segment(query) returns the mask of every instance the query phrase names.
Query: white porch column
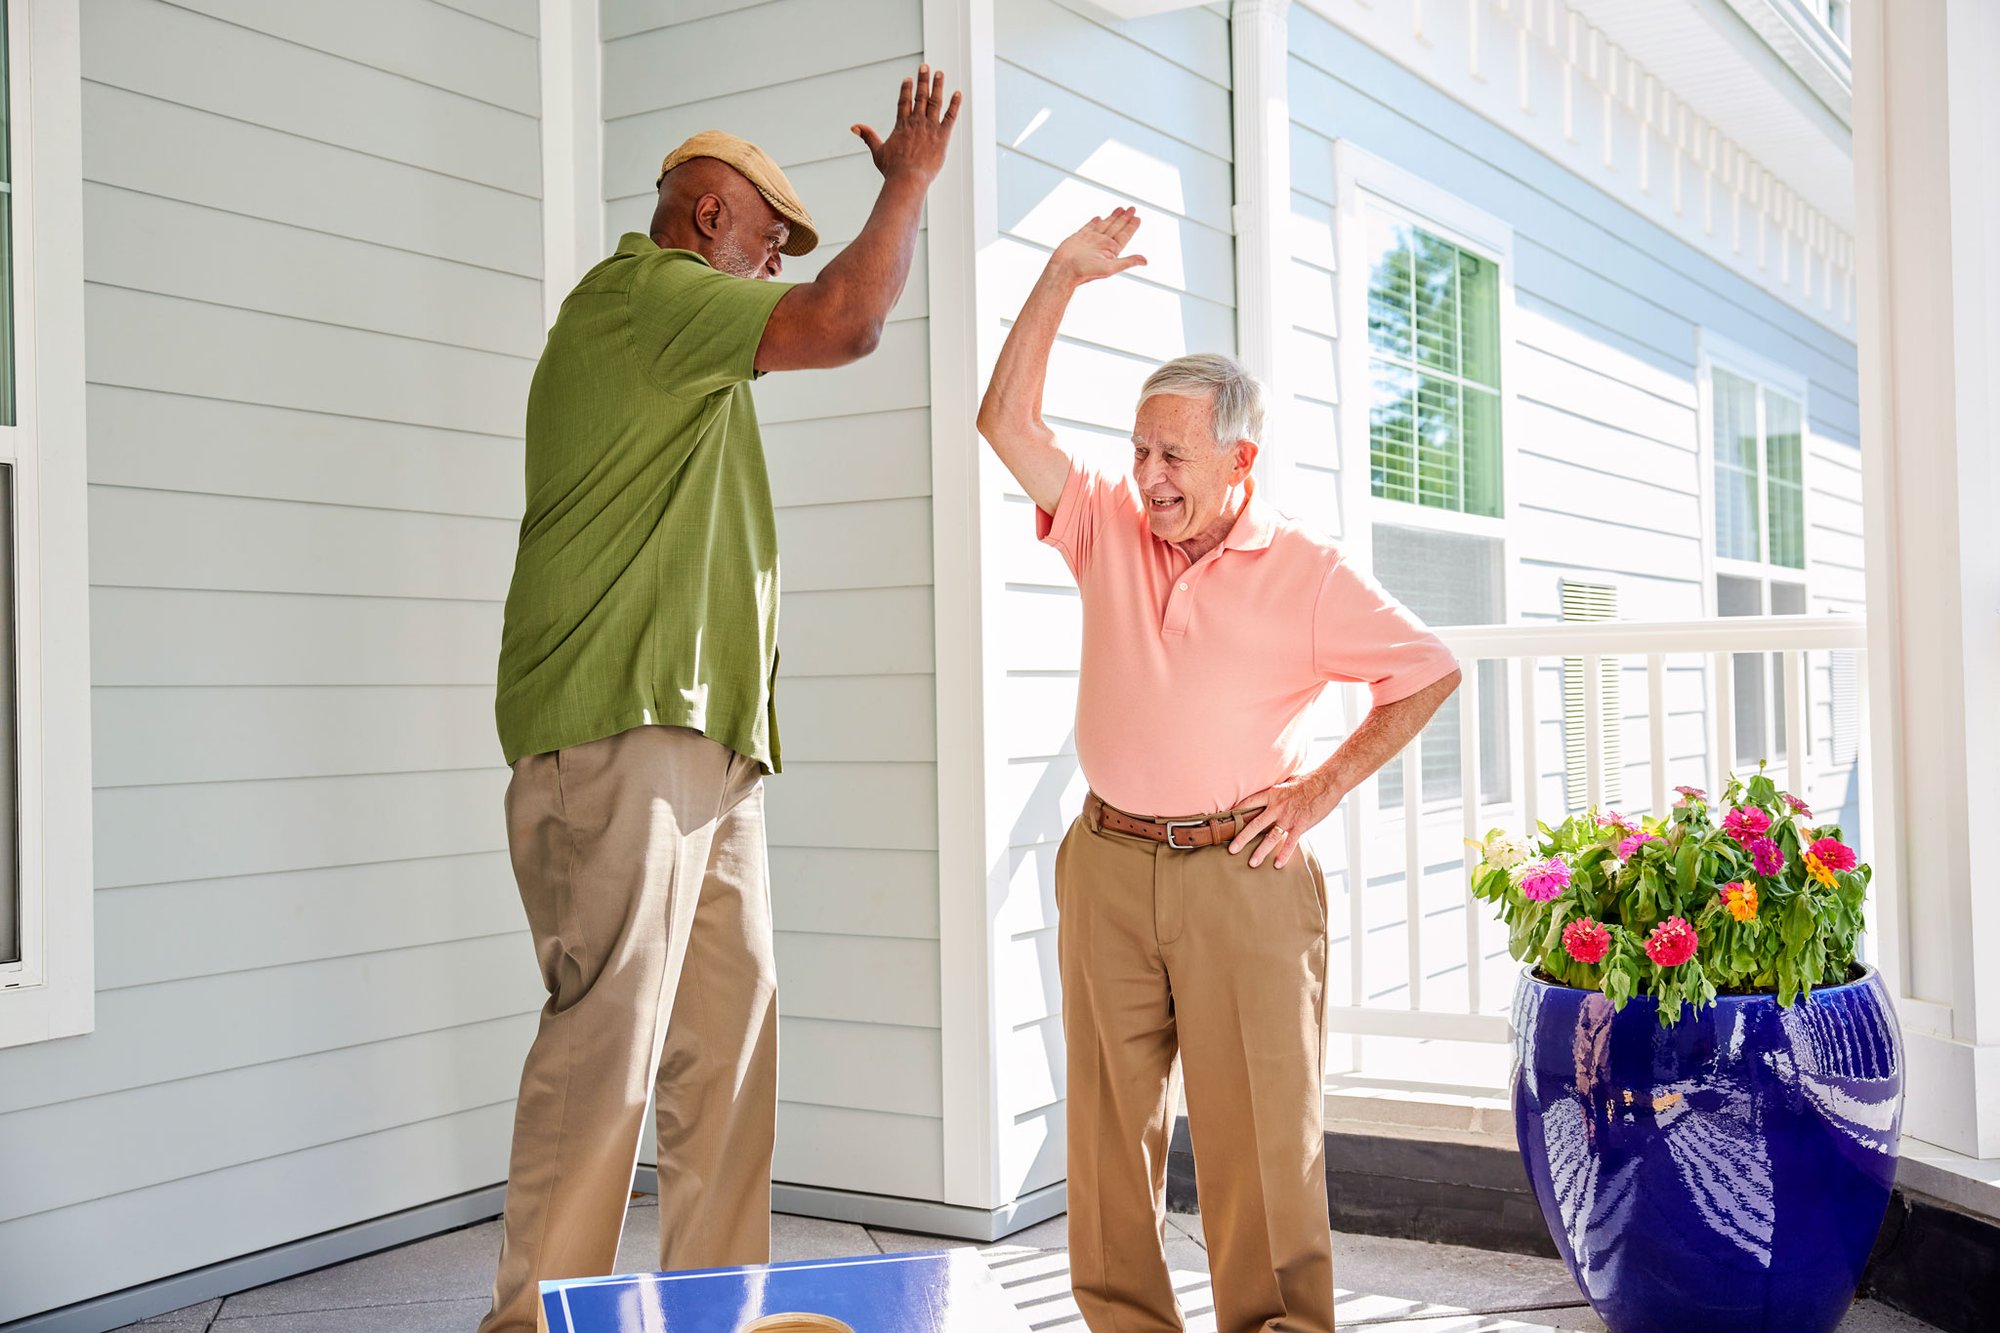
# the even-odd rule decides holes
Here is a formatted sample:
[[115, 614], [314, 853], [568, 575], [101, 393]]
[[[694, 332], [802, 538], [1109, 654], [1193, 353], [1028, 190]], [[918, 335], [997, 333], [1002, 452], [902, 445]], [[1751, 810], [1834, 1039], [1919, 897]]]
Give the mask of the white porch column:
[[2000, 9], [1987, 0], [1859, 0], [1854, 23], [1855, 159], [1859, 230], [1860, 367], [1867, 558], [1874, 858], [1881, 888], [1880, 954], [1903, 1003], [1909, 1075], [1905, 1130], [1918, 1137], [1976, 1157], [2000, 1156], [2000, 887], [1988, 846], [2000, 807], [2000, 541], [1996, 541], [1996, 365], [2000, 365], [2000, 82]]
[[1236, 191], [1233, 213], [1236, 248], [1238, 357], [1266, 389], [1266, 446], [1257, 470], [1269, 495], [1275, 498], [1289, 475], [1290, 441], [1284, 428], [1292, 401], [1284, 369], [1292, 322], [1287, 294], [1291, 280], [1288, 61], [1287, 14], [1291, 0], [1234, 0], [1231, 19]]

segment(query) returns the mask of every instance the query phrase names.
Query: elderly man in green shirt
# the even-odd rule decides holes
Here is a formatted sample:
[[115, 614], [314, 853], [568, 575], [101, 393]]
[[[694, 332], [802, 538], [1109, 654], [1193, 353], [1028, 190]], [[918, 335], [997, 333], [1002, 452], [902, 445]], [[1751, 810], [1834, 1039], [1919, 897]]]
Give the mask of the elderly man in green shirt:
[[532, 381], [526, 423], [527, 500], [503, 631], [496, 716], [512, 779], [505, 799], [511, 857], [549, 999], [521, 1078], [494, 1303], [479, 1333], [534, 1330], [538, 1280], [608, 1273], [622, 1226], [649, 1092], [656, 1095], [663, 1270], [766, 1262], [776, 1094], [777, 1019], [761, 779], [780, 764], [774, 706], [779, 560], [771, 495], [749, 382], [762, 372], [840, 366], [871, 353], [908, 276], [924, 194], [940, 169], [960, 101], [927, 66], [903, 85], [892, 133], [854, 126], [885, 179], [862, 232], [808, 284], [774, 283], [785, 255], [805, 255], [819, 240], [810, 216], [775, 163], [753, 145], [717, 131], [697, 135], [665, 158], [649, 235], [631, 234], [566, 297]]

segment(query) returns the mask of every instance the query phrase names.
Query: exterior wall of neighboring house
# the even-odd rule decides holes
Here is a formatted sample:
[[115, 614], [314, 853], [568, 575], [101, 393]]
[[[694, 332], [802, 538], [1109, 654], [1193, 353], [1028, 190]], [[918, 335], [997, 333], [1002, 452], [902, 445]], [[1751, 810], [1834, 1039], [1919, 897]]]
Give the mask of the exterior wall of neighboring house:
[[[769, 376], [755, 387], [777, 509], [782, 560], [780, 710], [785, 772], [766, 783], [782, 1016], [778, 1180], [935, 1201], [943, 1192], [940, 1007], [926, 239], [920, 235], [916, 267], [875, 354], [851, 368]], [[868, 0], [855, 6], [788, 0], [747, 9], [731, 3], [606, 0], [602, 11], [605, 244], [649, 224], [661, 157], [692, 132], [722, 127], [762, 145], [782, 167], [818, 223], [823, 243], [808, 257], [787, 260], [783, 278], [810, 278], [861, 230], [882, 180], [850, 125], [862, 122], [889, 133], [899, 81], [913, 74], [924, 50], [921, 0]]]
[[374, 0], [355, 6], [270, 6], [246, 0], [85, 0], [81, 40], [94, 712], [97, 1022], [89, 1035], [0, 1052], [0, 1322], [492, 1184], [503, 1174], [514, 1087], [539, 996], [504, 853], [490, 689], [519, 503], [521, 405], [541, 339], [536, 8], [532, 0]]
[[[1860, 611], [1862, 601], [1856, 351], [1850, 327], [1832, 313], [1784, 300], [1638, 214], [1626, 179], [1587, 180], [1304, 4], [1289, 11], [1295, 257], [1292, 444], [1288, 453], [1310, 477], [1287, 492], [1297, 506], [1375, 557], [1386, 581], [1412, 578], [1406, 554], [1382, 548], [1382, 528], [1421, 529], [1432, 543], [1479, 531], [1498, 533], [1505, 555], [1484, 616], [1462, 596], [1469, 618], [1537, 622], [1561, 619], [1564, 582], [1609, 586], [1622, 619], [1693, 619], [1730, 611], [1718, 601], [1710, 365], [1757, 379], [1805, 403], [1805, 569], [1768, 572], [1804, 585], [1811, 611]], [[1341, 261], [1355, 264], [1354, 289], [1367, 286], [1366, 211], [1379, 202], [1395, 215], [1501, 262], [1503, 387], [1505, 520], [1484, 528], [1369, 495], [1368, 337], [1362, 292], [1342, 287]], [[1817, 654], [1808, 683], [1814, 795], [1855, 823], [1851, 677]], [[1679, 782], [1697, 778], [1711, 732], [1703, 661], [1680, 657], [1669, 668], [1669, 745]], [[1623, 788], [1634, 807], [1646, 803], [1644, 663], [1629, 663], [1624, 682]], [[1542, 671], [1542, 809], [1561, 808], [1563, 747], [1560, 667]], [[1454, 557], [1433, 543], [1427, 557], [1441, 564]]]

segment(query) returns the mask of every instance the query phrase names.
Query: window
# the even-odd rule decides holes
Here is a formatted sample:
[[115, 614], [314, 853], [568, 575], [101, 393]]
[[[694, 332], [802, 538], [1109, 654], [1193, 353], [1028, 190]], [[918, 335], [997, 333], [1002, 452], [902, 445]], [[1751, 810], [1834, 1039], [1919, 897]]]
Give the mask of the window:
[[[1505, 623], [1511, 571], [1506, 522], [1505, 377], [1512, 235], [1507, 226], [1432, 183], [1344, 141], [1336, 143], [1338, 269], [1358, 280], [1340, 282], [1341, 326], [1367, 334], [1339, 340], [1341, 379], [1363, 391], [1341, 394], [1340, 444], [1345, 475], [1359, 477], [1365, 440], [1369, 485], [1344, 488], [1346, 530], [1369, 536], [1375, 577], [1426, 622], [1438, 626]], [[1479, 800], [1489, 804], [1511, 800], [1510, 713], [1504, 663], [1481, 663], [1423, 732], [1420, 797], [1425, 804], [1456, 803], [1461, 789], [1460, 707], [1471, 691], [1478, 690]], [[1380, 771], [1380, 796], [1386, 808], [1402, 805], [1408, 753]]]
[[[1503, 619], [1503, 572], [1498, 544], [1486, 539], [1421, 529], [1379, 525], [1374, 530], [1374, 573], [1383, 586], [1429, 625], [1493, 624]], [[1501, 803], [1509, 798], [1508, 723], [1505, 663], [1488, 661], [1477, 664], [1479, 703], [1480, 796], [1482, 803]], [[1456, 801], [1461, 787], [1460, 720], [1462, 686], [1440, 709], [1426, 729], [1422, 744], [1422, 799], [1426, 802]], [[1402, 805], [1405, 759], [1400, 756], [1380, 770], [1379, 792], [1385, 809]]]
[[1806, 7], [1843, 46], [1851, 45], [1851, 0], [1805, 0]]
[[23, 964], [21, 879], [19, 871], [18, 726], [19, 696], [16, 678], [17, 633], [14, 612], [15, 560], [16, 425], [14, 330], [13, 231], [11, 73], [6, 0], [0, 0], [0, 428], [0, 488], [0, 968]]
[[[1778, 369], [1759, 365], [1754, 355], [1735, 349], [1710, 354], [1713, 339], [1705, 339], [1708, 429], [1713, 456], [1715, 591], [1718, 616], [1801, 615], [1807, 611], [1804, 461], [1804, 384]], [[1782, 659], [1775, 654], [1739, 654], [1732, 661], [1735, 739], [1731, 763], [1740, 766], [1786, 758], [1783, 723], [1786, 707]]]
[[94, 1027], [87, 563], [81, 247], [81, 85], [75, 24], [61, 20], [59, 7], [0, 0], [0, 1047], [81, 1034]]
[[1499, 300], [1499, 265], [1372, 205], [1366, 211], [1370, 267], [1367, 308], [1371, 400], [1369, 425], [1371, 492], [1374, 496], [1446, 511], [1498, 517], [1502, 514]]

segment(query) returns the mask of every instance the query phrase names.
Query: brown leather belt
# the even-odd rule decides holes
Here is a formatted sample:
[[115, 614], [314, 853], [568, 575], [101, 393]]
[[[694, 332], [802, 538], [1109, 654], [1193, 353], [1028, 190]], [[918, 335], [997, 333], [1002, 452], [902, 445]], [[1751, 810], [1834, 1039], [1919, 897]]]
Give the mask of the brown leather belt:
[[1192, 850], [1229, 843], [1249, 824], [1251, 815], [1226, 812], [1201, 818], [1159, 821], [1130, 814], [1104, 803], [1094, 792], [1086, 797], [1085, 814], [1104, 829], [1119, 834], [1147, 839], [1180, 850]]

